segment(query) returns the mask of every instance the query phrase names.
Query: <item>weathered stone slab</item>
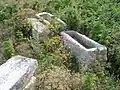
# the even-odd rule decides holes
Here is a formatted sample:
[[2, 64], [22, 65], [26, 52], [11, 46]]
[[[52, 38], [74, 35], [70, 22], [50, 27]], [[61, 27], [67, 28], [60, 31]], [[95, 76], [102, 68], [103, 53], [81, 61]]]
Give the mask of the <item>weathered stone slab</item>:
[[47, 30], [47, 24], [39, 21], [38, 19], [34, 18], [28, 18], [29, 23], [31, 23], [33, 27], [32, 34], [33, 38], [40, 41], [42, 40], [46, 40], [48, 38], [49, 30]]
[[31, 78], [32, 78], [37, 67], [37, 61], [34, 59], [28, 58], [21, 56], [17, 55], [19, 56], [15, 56], [11, 58], [5, 63], [0, 66], [0, 90], [23, 90], [25, 87], [29, 82]]
[[29, 82], [25, 87], [23, 90], [36, 90], [36, 86], [35, 88], [36, 84], [36, 77], [33, 76], [33, 78], [32, 76]]
[[44, 22], [48, 22], [48, 24], [50, 24], [53, 18], [58, 22], [59, 22], [59, 23], [63, 29], [66, 28], [67, 24], [59, 18], [58, 18], [51, 14], [46, 12], [44, 12], [36, 14], [36, 17], [40, 19], [44, 20]]
[[65, 22], [64, 22], [60, 19], [51, 14], [46, 12], [44, 12], [36, 14], [36, 18], [28, 18], [28, 21], [32, 24], [33, 28], [32, 32], [33, 38], [39, 40], [39, 41], [46, 40], [48, 37], [50, 33], [50, 30], [48, 30], [48, 26], [51, 24], [53, 19], [59, 23], [61, 28], [61, 29], [65, 29], [67, 25], [66, 24]]
[[78, 63], [88, 65], [93, 64], [91, 63], [95, 60], [103, 61], [104, 63], [107, 59], [107, 48], [104, 46], [92, 40], [87, 37], [86, 36], [74, 31], [64, 31], [62, 32], [61, 33], [61, 34], [63, 41], [65, 47], [70, 50], [73, 55], [74, 55], [78, 62]]

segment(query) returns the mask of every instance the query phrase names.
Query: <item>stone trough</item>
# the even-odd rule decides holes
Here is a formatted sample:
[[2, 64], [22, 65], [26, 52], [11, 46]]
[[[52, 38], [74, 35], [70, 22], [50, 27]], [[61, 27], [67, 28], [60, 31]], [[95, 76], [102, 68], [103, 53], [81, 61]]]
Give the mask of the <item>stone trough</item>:
[[28, 58], [21, 56], [15, 56], [11, 58], [5, 63], [0, 66], [0, 90], [36, 90], [34, 89], [35, 87], [35, 80], [36, 78], [34, 76], [35, 71], [37, 67], [37, 61], [34, 59]]
[[93, 60], [97, 60], [105, 62], [107, 59], [107, 48], [104, 46], [90, 39], [84, 35], [81, 34], [75, 31], [62, 31], [61, 34], [63, 42], [63, 44], [69, 51], [70, 49], [70, 51], [76, 59], [79, 64], [89, 65], [93, 64], [91, 63], [95, 61]]
[[67, 28], [65, 27], [67, 26], [65, 22], [51, 14], [46, 12], [42, 12], [37, 14], [36, 13], [36, 18], [28, 18], [29, 23], [31, 23], [33, 27], [32, 34], [33, 38], [40, 41], [45, 40], [48, 38], [50, 31], [49, 29], [48, 31], [48, 26], [52, 23], [53, 19], [60, 24], [61, 29]]

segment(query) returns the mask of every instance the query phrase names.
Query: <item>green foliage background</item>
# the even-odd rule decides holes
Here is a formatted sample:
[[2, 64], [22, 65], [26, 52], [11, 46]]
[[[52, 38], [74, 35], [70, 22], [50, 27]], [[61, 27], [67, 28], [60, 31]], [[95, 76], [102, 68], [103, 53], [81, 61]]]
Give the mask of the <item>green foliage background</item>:
[[[120, 22], [120, 1], [118, 0], [5, 0], [1, 0], [0, 3], [0, 43], [3, 43], [3, 46], [0, 45], [0, 48], [4, 47], [3, 48], [5, 57], [9, 58], [14, 55], [19, 54], [28, 57], [36, 58], [39, 62], [39, 66], [37, 74], [41, 76], [41, 72], [45, 71], [51, 68], [52, 66], [53, 65], [61, 67], [65, 67], [63, 68], [68, 69], [73, 73], [75, 68], [79, 72], [81, 84], [81, 87], [78, 89], [73, 88], [73, 90], [118, 90], [120, 89], [119, 85], [120, 85], [119, 81], [120, 77]], [[52, 36], [48, 38], [50, 39], [43, 42], [35, 41], [32, 37], [31, 32], [32, 26], [28, 23], [26, 21], [27, 18], [34, 17], [35, 13], [41, 12], [44, 11], [51, 13], [60, 18], [67, 23], [68, 27], [67, 29], [74, 30], [79, 32], [104, 45], [108, 48], [108, 60], [105, 65], [109, 67], [98, 67], [99, 62], [95, 64], [100, 71], [96, 72], [89, 70], [86, 72], [79, 71], [76, 63], [73, 63], [74, 57], [72, 57], [69, 52], [68, 54], [61, 44], [60, 35], [59, 37], [60, 28], [53, 24], [49, 29], [53, 32]], [[38, 90], [40, 89], [39, 87]]]

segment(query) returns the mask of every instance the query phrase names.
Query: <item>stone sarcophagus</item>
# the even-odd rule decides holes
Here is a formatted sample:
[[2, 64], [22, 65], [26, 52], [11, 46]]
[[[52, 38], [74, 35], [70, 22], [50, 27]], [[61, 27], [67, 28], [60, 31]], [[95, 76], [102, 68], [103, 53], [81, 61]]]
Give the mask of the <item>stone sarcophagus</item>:
[[35, 79], [34, 75], [35, 71], [37, 67], [37, 61], [34, 59], [28, 58], [21, 56], [15, 56], [11, 58], [5, 63], [0, 66], [0, 90], [35, 90], [34, 87], [36, 77]]
[[106, 62], [107, 58], [107, 48], [104, 46], [90, 39], [84, 35], [81, 34], [75, 31], [63, 31], [62, 33], [61, 31], [62, 41], [63, 39], [63, 44], [72, 54], [76, 59], [79, 64], [81, 64], [88, 65], [88, 66], [92, 64], [93, 61], [94, 63], [94, 60], [99, 60], [101, 62]]
[[33, 27], [32, 34], [33, 38], [37, 40], [46, 40], [48, 38], [50, 31], [48, 28], [51, 23], [52, 25], [52, 22], [53, 20], [59, 23], [59, 24], [62, 30], [63, 29], [67, 27], [65, 26], [67, 26], [65, 22], [64, 22], [60, 19], [51, 14], [46, 12], [44, 12], [36, 14], [36, 18], [28, 18], [29, 23], [31, 23]]

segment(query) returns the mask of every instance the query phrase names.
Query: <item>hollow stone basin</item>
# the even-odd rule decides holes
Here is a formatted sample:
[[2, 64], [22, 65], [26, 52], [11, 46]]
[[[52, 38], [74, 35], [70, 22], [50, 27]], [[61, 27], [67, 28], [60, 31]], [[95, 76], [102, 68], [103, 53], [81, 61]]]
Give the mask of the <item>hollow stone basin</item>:
[[79, 64], [89, 65], [93, 63], [95, 61], [93, 60], [98, 60], [104, 62], [107, 60], [107, 48], [104, 46], [92, 40], [84, 35], [81, 34], [75, 31], [63, 31], [59, 34], [61, 34], [63, 42], [63, 44], [69, 51], [70, 49], [70, 51], [76, 59]]

